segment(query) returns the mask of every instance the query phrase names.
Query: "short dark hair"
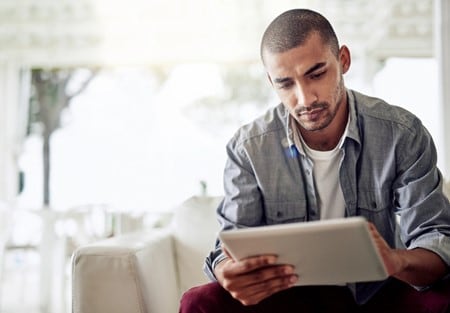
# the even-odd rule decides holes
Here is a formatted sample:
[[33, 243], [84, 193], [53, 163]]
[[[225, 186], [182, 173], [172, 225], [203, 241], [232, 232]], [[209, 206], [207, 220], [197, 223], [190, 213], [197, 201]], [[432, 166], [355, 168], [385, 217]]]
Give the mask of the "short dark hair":
[[281, 53], [289, 50], [303, 44], [307, 40], [311, 33], [315, 32], [319, 34], [325, 44], [329, 45], [333, 53], [338, 57], [339, 53], [339, 45], [337, 37], [333, 28], [329, 21], [322, 15], [314, 11], [306, 9], [294, 9], [285, 12], [278, 16], [269, 25], [262, 36], [260, 51], [261, 57], [264, 63], [264, 52]]

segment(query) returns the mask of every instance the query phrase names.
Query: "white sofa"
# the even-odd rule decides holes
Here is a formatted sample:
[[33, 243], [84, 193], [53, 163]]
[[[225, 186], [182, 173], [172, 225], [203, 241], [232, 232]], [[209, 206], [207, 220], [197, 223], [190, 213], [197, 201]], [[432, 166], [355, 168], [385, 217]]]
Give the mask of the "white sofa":
[[[215, 210], [221, 199], [220, 197], [192, 197], [175, 210], [170, 224], [166, 227], [152, 230], [146, 233], [140, 233], [125, 235], [84, 246], [75, 251], [72, 260], [72, 313], [123, 313], [127, 312], [146, 313], [174, 313], [178, 311], [180, 295], [189, 288], [208, 281], [202, 271], [202, 265], [205, 257], [213, 247], [218, 227], [215, 215]], [[450, 181], [444, 188], [446, 195], [450, 196]]]
[[128, 234], [94, 243], [78, 248], [72, 256], [72, 313], [173, 313], [178, 312], [179, 300], [183, 292], [191, 287], [208, 281], [202, 270], [202, 265], [206, 256], [213, 247], [217, 231], [219, 226], [214, 213], [222, 197], [192, 197], [183, 203], [174, 211], [173, 216], [168, 226], [142, 233]]

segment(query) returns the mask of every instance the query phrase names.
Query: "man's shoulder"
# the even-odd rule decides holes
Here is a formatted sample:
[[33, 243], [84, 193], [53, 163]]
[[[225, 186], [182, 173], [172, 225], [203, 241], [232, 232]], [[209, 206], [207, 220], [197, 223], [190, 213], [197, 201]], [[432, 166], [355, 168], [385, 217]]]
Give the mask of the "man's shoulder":
[[260, 138], [268, 134], [281, 131], [285, 128], [284, 121], [286, 117], [287, 112], [282, 104], [276, 106], [269, 109], [263, 114], [252, 121], [240, 127], [235, 133], [231, 140], [233, 142], [236, 144], [241, 144], [250, 140]]
[[420, 121], [417, 116], [404, 108], [396, 105], [390, 104], [379, 98], [370, 96], [354, 91], [352, 91], [355, 101], [355, 107], [358, 117], [363, 119], [366, 122], [378, 124], [381, 126], [388, 124], [395, 125], [399, 127], [411, 129], [415, 127]]

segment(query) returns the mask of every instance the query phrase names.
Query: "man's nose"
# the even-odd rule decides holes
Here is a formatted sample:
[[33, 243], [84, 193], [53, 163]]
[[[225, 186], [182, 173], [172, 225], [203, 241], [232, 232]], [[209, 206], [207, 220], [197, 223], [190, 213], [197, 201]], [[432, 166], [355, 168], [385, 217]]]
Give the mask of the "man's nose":
[[313, 89], [309, 86], [303, 86], [299, 84], [297, 84], [296, 92], [297, 100], [298, 105], [306, 107], [310, 106], [318, 100], [316, 94]]

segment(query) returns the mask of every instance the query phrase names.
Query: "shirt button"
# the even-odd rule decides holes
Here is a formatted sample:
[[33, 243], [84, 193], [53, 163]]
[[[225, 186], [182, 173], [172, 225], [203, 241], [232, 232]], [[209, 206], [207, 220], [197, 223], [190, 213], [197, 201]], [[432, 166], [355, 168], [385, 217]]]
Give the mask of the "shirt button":
[[306, 175], [310, 175], [310, 171], [308, 170], [306, 170]]

